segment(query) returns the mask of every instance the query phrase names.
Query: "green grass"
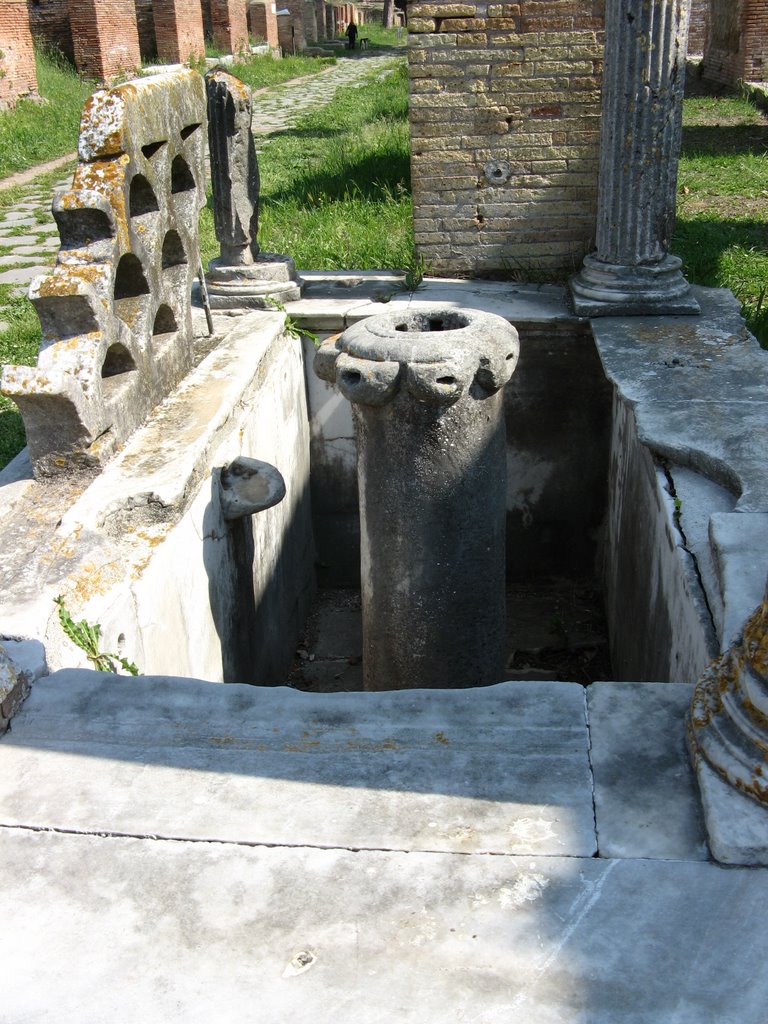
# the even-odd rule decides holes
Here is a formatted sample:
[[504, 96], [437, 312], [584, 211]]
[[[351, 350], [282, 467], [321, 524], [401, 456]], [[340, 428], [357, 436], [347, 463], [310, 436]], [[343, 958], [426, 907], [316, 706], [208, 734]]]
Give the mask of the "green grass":
[[[294, 129], [277, 135], [265, 144], [259, 159], [261, 177], [259, 243], [263, 251], [288, 253], [302, 269], [342, 269], [403, 268], [410, 264], [413, 250], [408, 129], [407, 72], [402, 64], [393, 73], [384, 77], [373, 75], [365, 85], [340, 90], [331, 104], [304, 117]], [[201, 221], [201, 249], [206, 260], [218, 253], [209, 205]]]
[[744, 97], [706, 97], [685, 100], [683, 144], [679, 166], [677, 223], [672, 250], [683, 259], [686, 276], [694, 284], [730, 288], [739, 299], [749, 329], [764, 347], [768, 348], [768, 118]]
[[[10, 299], [11, 286], [0, 284], [0, 318], [10, 326], [0, 333], [0, 363], [36, 365], [40, 339], [40, 324], [33, 306], [27, 297]], [[23, 447], [26, 442], [21, 417], [13, 400], [0, 395], [0, 467], [6, 465]]]
[[81, 109], [86, 99], [96, 88], [96, 82], [81, 79], [73, 68], [60, 56], [36, 49], [36, 57], [39, 92], [48, 102], [43, 104], [21, 99], [14, 110], [0, 113], [0, 178], [75, 150], [77, 145]]
[[336, 57], [319, 58], [292, 56], [276, 59], [268, 55], [260, 55], [241, 62], [237, 62], [227, 69], [254, 89], [264, 88], [274, 86], [286, 81], [315, 74], [336, 63]]

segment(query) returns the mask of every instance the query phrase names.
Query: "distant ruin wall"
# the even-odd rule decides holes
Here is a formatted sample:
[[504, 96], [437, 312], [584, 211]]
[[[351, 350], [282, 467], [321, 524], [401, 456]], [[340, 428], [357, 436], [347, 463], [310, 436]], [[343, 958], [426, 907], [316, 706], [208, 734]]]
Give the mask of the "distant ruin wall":
[[740, 81], [768, 81], [768, 4], [763, 0], [711, 0], [711, 27], [704, 54], [703, 75], [708, 80], [735, 86]]
[[246, 50], [248, 43], [248, 31], [246, 7], [246, 0], [210, 0], [213, 42], [226, 53], [239, 53]]
[[691, 0], [688, 45], [688, 54], [703, 54], [709, 29], [709, 20], [710, 0]]
[[155, 0], [153, 7], [157, 50], [159, 58], [169, 62], [186, 62], [192, 57], [203, 57], [205, 50], [203, 23], [203, 14], [199, 3], [190, 4], [184, 0]]
[[37, 3], [30, 3], [28, 7], [29, 21], [33, 37], [53, 48], [60, 50], [70, 61], [74, 61], [74, 49], [70, 21], [68, 0], [41, 0]]
[[28, 21], [26, 0], [5, 0], [0, 6], [0, 87], [0, 110], [13, 107], [18, 99], [25, 96], [37, 95], [37, 83], [35, 62], [31, 34]]
[[518, 3], [422, 3], [409, 5], [410, 111], [415, 242], [433, 274], [520, 272], [527, 274], [574, 271], [594, 242], [597, 185], [604, 18], [601, 0], [522, 0]]
[[133, 72], [140, 66], [141, 58], [134, 0], [70, 0], [69, 8], [76, 66], [79, 72], [105, 82], [122, 73]]
[[274, 50], [279, 46], [278, 30], [276, 13], [277, 4], [269, 0], [265, 3], [260, 0], [253, 0], [249, 6], [249, 30], [254, 37], [261, 38]]

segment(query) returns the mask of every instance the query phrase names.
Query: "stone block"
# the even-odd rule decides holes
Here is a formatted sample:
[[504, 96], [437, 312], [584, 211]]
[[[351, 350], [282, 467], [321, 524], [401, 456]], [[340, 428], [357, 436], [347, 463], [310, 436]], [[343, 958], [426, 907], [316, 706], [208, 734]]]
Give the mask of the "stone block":
[[63, 472], [90, 471], [106, 460], [187, 372], [192, 365], [191, 286], [198, 269], [198, 214], [205, 202], [204, 179], [205, 91], [199, 74], [186, 70], [133, 81], [94, 93], [82, 112], [78, 165], [71, 188], [55, 198], [53, 208], [62, 243], [53, 272], [32, 282], [30, 295], [41, 321], [43, 340], [36, 367], [6, 367], [2, 379], [2, 391], [14, 399], [21, 410], [36, 475], [47, 476]]
[[587, 693], [591, 764], [593, 769], [596, 824], [600, 857], [707, 860], [708, 851], [699, 811], [698, 795], [685, 741], [685, 720], [693, 689], [691, 684], [597, 682], [588, 687]]

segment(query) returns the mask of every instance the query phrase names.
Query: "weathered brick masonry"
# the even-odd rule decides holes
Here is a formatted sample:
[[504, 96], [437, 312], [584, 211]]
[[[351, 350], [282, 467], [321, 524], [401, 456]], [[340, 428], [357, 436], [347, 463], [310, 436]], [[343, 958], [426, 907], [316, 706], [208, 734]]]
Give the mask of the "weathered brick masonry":
[[604, 23], [604, 0], [521, 0], [515, 3], [422, 3], [409, 5], [410, 107], [415, 238], [417, 246], [433, 273], [446, 275], [509, 272], [572, 272], [594, 243]]
[[249, 5], [248, 15], [250, 31], [254, 37], [262, 38], [273, 49], [277, 48], [279, 44], [276, 11], [276, 3], [272, 0], [263, 1], [259, 0], [253, 0]]
[[156, 41], [158, 56], [163, 60], [171, 62], [186, 62], [191, 56], [200, 57], [205, 54], [205, 44], [203, 28], [203, 17], [199, 0], [154, 0], [153, 9]]
[[703, 54], [708, 33], [710, 0], [691, 0], [688, 43], [688, 54]]
[[0, 110], [14, 106], [18, 98], [37, 94], [37, 80], [32, 38], [29, 25], [26, 0], [4, 0], [0, 7]]
[[227, 53], [238, 53], [246, 49], [248, 45], [248, 30], [246, 8], [246, 0], [210, 0], [212, 36], [215, 44]]
[[755, 81], [768, 80], [768, 0], [711, 0], [711, 22], [709, 38], [706, 45], [703, 64], [703, 76], [710, 80], [727, 84], [737, 84], [740, 80]]
[[74, 50], [70, 22], [68, 0], [39, 0], [27, 4], [32, 36], [61, 51], [69, 60], [74, 61]]
[[76, 67], [81, 73], [106, 81], [121, 73], [133, 73], [141, 64], [135, 5], [133, 0], [70, 0], [69, 8]]

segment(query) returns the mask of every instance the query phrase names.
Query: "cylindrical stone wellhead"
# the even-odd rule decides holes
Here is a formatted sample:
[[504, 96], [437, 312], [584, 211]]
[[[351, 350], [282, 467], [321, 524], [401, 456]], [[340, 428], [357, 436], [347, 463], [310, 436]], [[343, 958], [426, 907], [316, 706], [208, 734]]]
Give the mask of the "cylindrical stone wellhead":
[[438, 308], [370, 317], [325, 343], [316, 354], [315, 369], [320, 378], [336, 383], [353, 408], [357, 431], [361, 532], [361, 569], [364, 687], [369, 690], [484, 685], [502, 679], [506, 646], [505, 581], [506, 456], [502, 390], [516, 367], [520, 344], [516, 330], [501, 317], [473, 310]]

